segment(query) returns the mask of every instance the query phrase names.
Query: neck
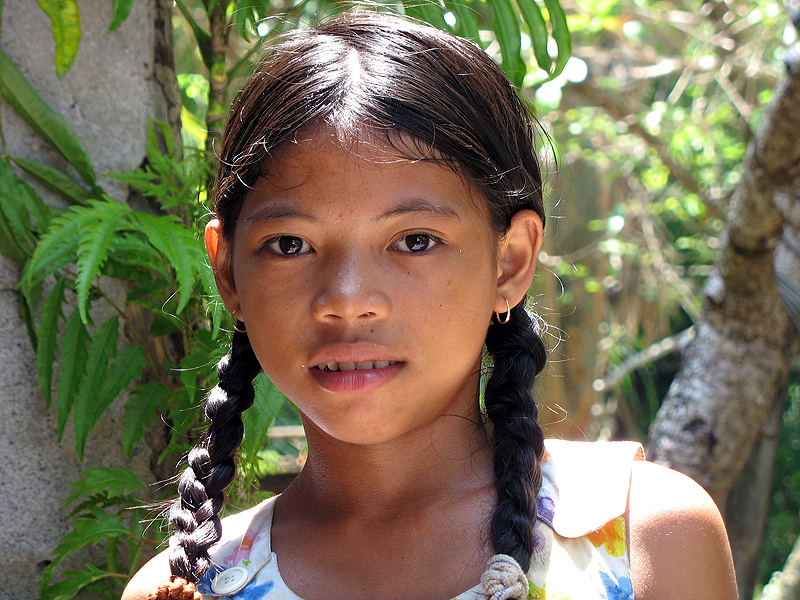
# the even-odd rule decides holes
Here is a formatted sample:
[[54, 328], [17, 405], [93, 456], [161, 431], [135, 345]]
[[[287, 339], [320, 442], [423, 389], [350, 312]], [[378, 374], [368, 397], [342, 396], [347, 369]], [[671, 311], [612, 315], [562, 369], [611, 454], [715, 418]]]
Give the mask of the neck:
[[325, 508], [326, 513], [367, 520], [384, 518], [388, 515], [397, 516], [399, 512], [419, 510], [421, 503], [427, 506], [452, 500], [455, 496], [468, 497], [494, 486], [491, 446], [479, 421], [477, 407], [472, 416], [444, 415], [424, 429], [408, 432], [397, 438], [379, 444], [361, 445], [342, 442], [328, 435], [308, 420], [304, 419], [309, 449], [308, 459], [302, 472], [285, 493], [286, 501], [306, 510]]

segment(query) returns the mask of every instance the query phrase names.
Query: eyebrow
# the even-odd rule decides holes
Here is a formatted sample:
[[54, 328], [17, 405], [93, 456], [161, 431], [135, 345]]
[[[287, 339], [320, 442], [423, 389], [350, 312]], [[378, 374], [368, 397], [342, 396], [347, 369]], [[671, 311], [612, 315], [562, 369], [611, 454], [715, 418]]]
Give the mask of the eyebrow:
[[252, 221], [257, 221], [290, 218], [298, 218], [314, 222], [319, 222], [319, 218], [279, 203], [270, 203], [260, 208], [241, 222], [248, 223]]
[[378, 216], [375, 220], [379, 221], [402, 215], [413, 213], [425, 213], [460, 219], [459, 214], [453, 209], [449, 207], [440, 205], [424, 198], [412, 198], [401, 203], [395, 207]]
[[[393, 208], [377, 216], [374, 220], [381, 221], [408, 214], [419, 213], [424, 213], [447, 217], [460, 219], [459, 214], [453, 209], [436, 203], [424, 198], [412, 198], [399, 204]], [[298, 218], [319, 223], [320, 219], [289, 206], [278, 203], [271, 203], [262, 207], [244, 219], [241, 223], [289, 218]]]

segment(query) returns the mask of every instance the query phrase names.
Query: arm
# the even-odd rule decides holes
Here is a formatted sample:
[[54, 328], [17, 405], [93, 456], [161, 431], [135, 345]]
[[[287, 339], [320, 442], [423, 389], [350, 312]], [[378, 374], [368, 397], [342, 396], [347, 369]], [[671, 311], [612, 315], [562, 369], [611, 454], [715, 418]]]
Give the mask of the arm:
[[737, 595], [732, 556], [723, 520], [714, 502], [701, 486], [688, 477], [675, 471], [652, 463], [634, 463], [629, 499], [630, 556], [634, 592], [636, 600], [736, 600]]

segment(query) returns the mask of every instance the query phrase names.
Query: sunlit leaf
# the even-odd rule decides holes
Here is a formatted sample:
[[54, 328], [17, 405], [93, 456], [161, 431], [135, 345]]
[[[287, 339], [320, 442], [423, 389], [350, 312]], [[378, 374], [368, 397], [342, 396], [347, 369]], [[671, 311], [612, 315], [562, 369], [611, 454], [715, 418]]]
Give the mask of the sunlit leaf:
[[537, 63], [541, 69], [550, 73], [552, 66], [552, 61], [548, 52], [547, 46], [549, 37], [546, 23], [539, 7], [534, 0], [517, 0], [521, 13], [530, 33], [532, 46]]
[[40, 7], [51, 20], [52, 30], [56, 45], [55, 56], [56, 74], [61, 78], [67, 72], [73, 63], [77, 54], [81, 36], [80, 14], [77, 0], [37, 0]]
[[445, 21], [443, 12], [441, 6], [434, 0], [404, 0], [404, 10], [407, 15], [414, 18], [428, 23], [440, 29], [453, 31]]
[[515, 85], [521, 86], [526, 70], [525, 64], [521, 56], [521, 34], [516, 14], [509, 0], [493, 0], [490, 4], [493, 16], [493, 26], [501, 51], [503, 68], [506, 74]]
[[267, 439], [267, 432], [284, 401], [284, 396], [263, 373], [257, 376], [253, 382], [255, 393], [255, 398], [253, 406], [242, 414], [244, 424], [245, 434], [242, 444], [242, 449], [246, 456], [253, 458], [257, 452], [265, 446]]
[[552, 74], [554, 76], [561, 73], [571, 54], [571, 38], [567, 23], [566, 16], [560, 4], [559, 0], [544, 0], [548, 10], [553, 31], [553, 38], [555, 39], [558, 49], [558, 53], [555, 68]]
[[456, 18], [456, 24], [455, 31], [458, 35], [471, 39], [483, 47], [484, 43], [480, 38], [478, 24], [475, 11], [466, 0], [446, 0], [445, 5], [448, 10], [452, 11]]

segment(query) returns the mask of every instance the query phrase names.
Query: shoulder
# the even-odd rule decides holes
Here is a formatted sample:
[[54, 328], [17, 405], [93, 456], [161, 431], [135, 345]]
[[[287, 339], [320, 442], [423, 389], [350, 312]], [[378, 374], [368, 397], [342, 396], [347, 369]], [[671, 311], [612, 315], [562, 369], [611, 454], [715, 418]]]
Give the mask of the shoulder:
[[717, 507], [705, 490], [690, 478], [674, 470], [648, 462], [637, 462], [632, 467], [629, 500], [629, 517], [631, 570], [636, 600], [664, 600], [672, 598], [714, 600], [735, 600], [737, 596], [732, 558], [724, 523]]
[[[269, 535], [274, 496], [244, 511], [225, 517], [222, 521], [222, 538], [208, 550], [213, 560], [222, 563], [232, 557], [240, 546], [250, 527], [255, 526], [263, 539], [268, 551]], [[171, 574], [169, 563], [169, 551], [165, 550], [154, 557], [143, 566], [131, 579], [125, 589], [121, 600], [147, 600], [148, 596], [157, 590], [158, 586], [169, 581]]]
[[129, 582], [124, 591], [121, 600], [147, 600], [148, 596], [156, 590], [160, 584], [168, 582], [171, 574], [168, 559], [168, 552], [164, 551], [154, 557], [143, 566], [133, 577]]

